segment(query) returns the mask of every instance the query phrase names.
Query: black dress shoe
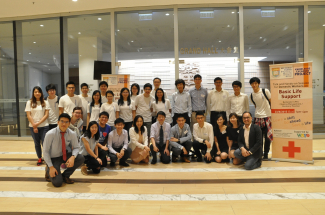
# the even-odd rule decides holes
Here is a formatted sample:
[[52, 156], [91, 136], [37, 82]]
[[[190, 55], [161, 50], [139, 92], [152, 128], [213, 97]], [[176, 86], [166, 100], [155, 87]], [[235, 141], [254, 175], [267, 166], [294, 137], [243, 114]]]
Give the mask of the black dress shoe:
[[69, 178], [62, 175], [63, 179], [64, 182], [68, 184], [72, 184], [75, 182]]
[[267, 154], [263, 156], [263, 160], [266, 160], [264, 161], [269, 160], [268, 158], [268, 156]]
[[124, 161], [120, 161], [119, 164], [120, 166], [129, 167], [129, 164]]
[[112, 167], [116, 166], [115, 165], [115, 162], [112, 162], [111, 160], [110, 165]]
[[151, 164], [156, 164], [157, 163], [157, 159], [152, 159]]
[[177, 157], [176, 156], [172, 156], [172, 162], [177, 162]]
[[197, 162], [202, 162], [203, 161], [202, 157], [198, 157], [200, 158], [197, 158]]

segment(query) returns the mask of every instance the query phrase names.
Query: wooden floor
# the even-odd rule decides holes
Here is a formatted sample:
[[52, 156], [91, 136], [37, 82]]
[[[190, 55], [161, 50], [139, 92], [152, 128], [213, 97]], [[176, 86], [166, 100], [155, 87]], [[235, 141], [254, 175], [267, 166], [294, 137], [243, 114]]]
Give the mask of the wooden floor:
[[37, 167], [35, 151], [32, 141], [0, 141], [0, 214], [140, 214], [156, 215], [183, 214], [220, 214], [251, 215], [255, 214], [276, 215], [325, 214], [325, 140], [314, 140], [313, 149], [314, 164], [308, 164], [268, 161], [264, 161], [261, 168], [253, 171], [245, 171], [242, 166], [237, 166], [227, 163], [215, 163], [207, 164], [194, 161], [189, 164], [179, 162], [166, 165], [159, 163], [155, 165], [131, 165], [127, 168], [106, 168], [98, 175], [83, 176], [78, 168], [71, 178], [77, 181], [72, 185], [64, 185], [57, 189], [44, 180], [44, 165]]

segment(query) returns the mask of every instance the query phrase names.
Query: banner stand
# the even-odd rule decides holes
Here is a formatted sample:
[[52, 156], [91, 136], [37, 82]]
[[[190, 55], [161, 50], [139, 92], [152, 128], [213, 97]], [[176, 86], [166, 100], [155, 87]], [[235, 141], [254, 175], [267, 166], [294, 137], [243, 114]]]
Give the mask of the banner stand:
[[271, 158], [272, 161], [276, 161], [287, 162], [294, 162], [299, 163], [310, 164], [314, 164], [314, 160], [310, 161], [302, 160], [289, 159], [275, 158]]

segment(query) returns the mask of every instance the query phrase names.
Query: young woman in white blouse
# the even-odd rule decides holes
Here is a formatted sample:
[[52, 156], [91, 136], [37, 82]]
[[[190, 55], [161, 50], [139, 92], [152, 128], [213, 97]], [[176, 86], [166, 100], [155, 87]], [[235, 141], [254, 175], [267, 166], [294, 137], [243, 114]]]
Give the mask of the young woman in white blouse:
[[99, 138], [100, 134], [99, 133], [98, 123], [96, 121], [92, 121], [88, 124], [88, 128], [85, 133], [85, 134], [81, 136], [80, 141], [80, 150], [79, 154], [83, 155], [85, 159], [84, 164], [85, 162], [86, 166], [82, 166], [81, 169], [81, 173], [85, 175], [88, 175], [88, 170], [91, 170], [90, 169], [96, 174], [100, 173], [100, 169], [102, 164], [102, 160], [98, 157], [98, 145], [97, 145]]
[[136, 113], [135, 104], [134, 106], [134, 101], [132, 101], [130, 97], [130, 93], [128, 88], [122, 88], [120, 92], [120, 97], [118, 101], [119, 111], [119, 117], [123, 119], [125, 123], [124, 129], [128, 131], [129, 134], [129, 130], [132, 126], [133, 121]]
[[136, 96], [138, 96], [140, 92], [140, 87], [137, 83], [133, 83], [131, 86], [131, 100], [134, 101], [135, 101]]
[[137, 115], [134, 120], [133, 123], [133, 127], [131, 127], [129, 132], [130, 136], [130, 148], [132, 149], [132, 153], [130, 157], [131, 158], [133, 163], [138, 163], [141, 161], [145, 163], [149, 163], [149, 154], [150, 150], [148, 146], [148, 138], [147, 129], [144, 125], [144, 121], [142, 116], [141, 115]]
[[119, 119], [119, 107], [117, 103], [113, 101], [114, 97], [114, 93], [110, 90], [106, 92], [107, 103], [102, 104], [100, 111], [101, 112], [106, 111], [109, 115], [108, 123], [107, 123], [111, 128], [112, 131], [115, 130], [114, 122], [118, 117]]
[[92, 102], [88, 104], [87, 109], [87, 130], [88, 128], [89, 122], [94, 121], [98, 121], [99, 117], [100, 109], [102, 104], [101, 101], [101, 95], [99, 90], [95, 90], [92, 95]]
[[165, 122], [166, 122], [170, 124], [172, 123], [171, 110], [171, 106], [170, 101], [166, 98], [165, 97], [163, 89], [159, 88], [156, 90], [155, 97], [155, 103], [154, 101], [151, 105], [151, 112], [152, 110], [153, 114], [157, 114], [159, 111], [163, 111], [166, 115], [166, 117]]
[[25, 111], [26, 112], [29, 123], [30, 130], [34, 141], [36, 153], [38, 157], [37, 166], [38, 164], [38, 166], [42, 164], [42, 152], [41, 143], [43, 146], [43, 140], [44, 142], [45, 135], [49, 129], [49, 126], [47, 118], [48, 118], [49, 114], [50, 107], [48, 102], [44, 100], [44, 98], [42, 90], [39, 86], [35, 86], [32, 91], [32, 97], [28, 102], [27, 100]]

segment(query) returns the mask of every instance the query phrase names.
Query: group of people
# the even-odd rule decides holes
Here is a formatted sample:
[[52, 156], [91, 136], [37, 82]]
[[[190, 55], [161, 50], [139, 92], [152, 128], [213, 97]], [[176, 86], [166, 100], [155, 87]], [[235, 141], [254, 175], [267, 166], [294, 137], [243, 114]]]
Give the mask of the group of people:
[[[194, 154], [198, 162], [229, 162], [231, 158], [234, 165], [245, 162], [245, 169], [250, 170], [260, 167], [262, 163], [262, 159], [267, 160], [272, 139], [271, 116], [271, 95], [268, 89], [260, 89], [260, 79], [256, 77], [250, 79], [250, 84], [253, 89], [250, 99], [256, 108], [254, 122], [249, 109], [249, 99], [247, 95], [240, 92], [243, 83], [236, 80], [232, 84], [235, 93], [231, 95], [226, 91], [222, 89], [222, 79], [218, 77], [214, 79], [215, 89], [209, 92], [201, 86], [202, 77], [197, 73], [194, 77], [195, 86], [185, 93], [185, 80], [179, 79], [175, 81], [176, 91], [169, 100], [165, 91], [160, 87], [161, 79], [156, 77], [153, 81], [154, 89], [151, 83], [144, 84], [143, 94], [139, 94], [141, 89], [137, 83], [132, 84], [131, 89], [125, 88], [121, 89], [120, 97], [115, 103], [113, 91], [108, 90], [108, 82], [102, 81], [99, 85], [99, 90], [93, 91], [92, 96], [88, 96], [89, 86], [85, 83], [81, 84], [81, 95], [74, 95], [76, 86], [74, 82], [70, 81], [66, 83], [67, 94], [61, 97], [56, 96], [56, 87], [51, 84], [45, 87], [49, 97], [45, 98], [41, 88], [37, 86], [33, 88], [32, 98], [26, 104], [26, 111], [30, 129], [34, 140], [36, 153], [38, 157], [37, 166], [42, 164], [42, 143], [44, 160], [46, 164], [46, 181], [52, 181], [54, 186], [61, 186], [63, 182], [73, 183], [70, 177], [76, 168], [84, 164], [81, 168], [82, 174], [87, 175], [91, 172], [96, 174], [100, 173], [101, 167], [115, 166], [118, 161], [120, 166], [129, 166], [127, 159], [131, 158], [132, 163], [149, 163], [150, 153], [152, 157], [151, 164], [156, 164], [158, 160], [156, 153], [160, 154], [160, 161], [165, 164], [179, 160], [187, 163], [191, 162], [189, 158], [190, 153]], [[210, 123], [206, 122], [206, 115], [210, 115]], [[67, 169], [61, 175], [60, 167]], [[264, 155], [263, 152], [263, 135], [264, 137]]]

